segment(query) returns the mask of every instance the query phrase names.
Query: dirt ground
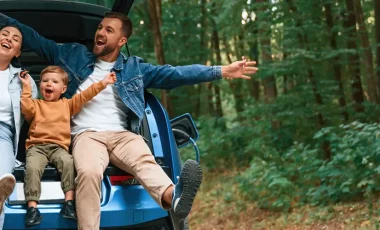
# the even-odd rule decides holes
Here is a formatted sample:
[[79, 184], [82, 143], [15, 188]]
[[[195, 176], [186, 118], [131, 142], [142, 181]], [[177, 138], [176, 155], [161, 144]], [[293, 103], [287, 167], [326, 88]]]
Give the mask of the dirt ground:
[[380, 229], [380, 212], [379, 207], [380, 202], [374, 201], [372, 203], [374, 211], [371, 213], [368, 207], [368, 202], [345, 203], [326, 207], [314, 207], [306, 206], [301, 208], [295, 209], [290, 213], [275, 213], [259, 209], [252, 203], [242, 200], [237, 191], [238, 191], [234, 178], [237, 173], [215, 173], [205, 172], [204, 178], [201, 188], [196, 198], [189, 220], [191, 230], [233, 230], [237, 229], [242, 230], [264, 230], [268, 229], [273, 230], [281, 229], [288, 230], [338, 230], [343, 229], [351, 230], [356, 229], [371, 230]]

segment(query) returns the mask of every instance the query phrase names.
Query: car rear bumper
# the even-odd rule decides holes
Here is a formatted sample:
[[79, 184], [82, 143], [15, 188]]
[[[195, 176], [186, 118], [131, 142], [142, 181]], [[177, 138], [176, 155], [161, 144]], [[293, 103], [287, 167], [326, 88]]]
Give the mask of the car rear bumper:
[[[137, 225], [142, 226], [146, 223], [156, 220], [164, 218], [168, 216], [168, 212], [162, 209], [151, 197], [148, 193], [141, 185], [125, 186], [105, 186], [109, 183], [103, 183], [103, 191], [107, 191], [102, 194], [101, 211], [101, 227], [121, 227]], [[76, 228], [76, 222], [72, 220], [67, 220], [60, 216], [60, 212], [61, 204], [47, 204], [39, 206], [43, 219], [40, 225], [29, 229], [59, 229]], [[5, 208], [5, 221], [3, 229], [25, 229], [24, 221], [26, 210], [25, 205], [11, 205], [7, 204]]]

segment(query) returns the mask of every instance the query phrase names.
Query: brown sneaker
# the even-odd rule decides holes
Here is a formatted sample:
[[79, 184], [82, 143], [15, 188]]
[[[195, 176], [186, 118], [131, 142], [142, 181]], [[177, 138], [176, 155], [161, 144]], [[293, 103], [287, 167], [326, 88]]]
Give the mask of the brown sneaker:
[[0, 215], [3, 211], [3, 205], [6, 200], [12, 193], [14, 189], [16, 182], [15, 177], [11, 174], [5, 174], [1, 176], [0, 177]]

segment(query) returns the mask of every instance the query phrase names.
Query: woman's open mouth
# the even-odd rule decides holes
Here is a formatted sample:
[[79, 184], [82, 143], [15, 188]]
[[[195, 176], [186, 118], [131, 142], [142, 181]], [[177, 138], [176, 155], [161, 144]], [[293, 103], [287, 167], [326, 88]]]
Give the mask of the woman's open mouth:
[[2, 42], [1, 45], [1, 47], [8, 49], [11, 49], [11, 47], [8, 43], [4, 42]]

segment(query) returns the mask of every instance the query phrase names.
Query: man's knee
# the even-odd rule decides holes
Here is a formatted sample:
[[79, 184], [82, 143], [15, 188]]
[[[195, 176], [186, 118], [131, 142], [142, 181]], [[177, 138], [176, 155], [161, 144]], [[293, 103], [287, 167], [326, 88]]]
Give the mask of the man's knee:
[[97, 142], [91, 136], [92, 132], [90, 132], [88, 133], [80, 134], [80, 136], [75, 138], [73, 141], [72, 150], [72, 154], [75, 156], [76, 153], [80, 154], [88, 148], [88, 147]]
[[81, 168], [77, 168], [77, 180], [81, 181], [85, 181], [85, 183], [87, 183], [91, 181], [99, 183], [103, 180], [103, 170], [101, 170], [95, 167], [83, 167]]

